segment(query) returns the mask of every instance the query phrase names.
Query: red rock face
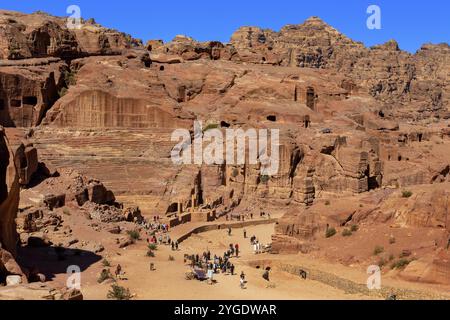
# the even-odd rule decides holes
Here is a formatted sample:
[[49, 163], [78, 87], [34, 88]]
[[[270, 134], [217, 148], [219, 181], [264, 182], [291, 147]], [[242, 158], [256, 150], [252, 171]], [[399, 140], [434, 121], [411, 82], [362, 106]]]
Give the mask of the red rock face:
[[16, 251], [17, 233], [14, 219], [16, 218], [19, 200], [19, 181], [12, 152], [9, 147], [8, 143], [5, 136], [4, 129], [0, 126], [0, 209], [0, 242], [3, 248], [13, 253]]

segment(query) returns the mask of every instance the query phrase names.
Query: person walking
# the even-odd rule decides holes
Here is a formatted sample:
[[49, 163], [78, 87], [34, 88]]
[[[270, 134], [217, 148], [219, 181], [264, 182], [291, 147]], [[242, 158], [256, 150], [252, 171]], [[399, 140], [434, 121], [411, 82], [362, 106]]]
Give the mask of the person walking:
[[245, 228], [243, 231], [244, 239], [248, 238], [247, 237], [247, 232]]
[[234, 264], [231, 264], [230, 269], [232, 277], [233, 276], [234, 276], [235, 267]]
[[239, 257], [239, 244], [236, 244], [235, 246], [235, 250], [236, 258]]

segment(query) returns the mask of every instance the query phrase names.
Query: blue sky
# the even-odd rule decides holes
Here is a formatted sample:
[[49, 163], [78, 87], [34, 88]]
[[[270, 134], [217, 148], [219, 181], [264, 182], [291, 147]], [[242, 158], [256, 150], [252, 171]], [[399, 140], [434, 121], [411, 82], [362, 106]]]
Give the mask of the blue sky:
[[[301, 23], [310, 16], [318, 16], [354, 40], [362, 41], [368, 46], [383, 43], [390, 39], [396, 39], [402, 49], [414, 52], [424, 43], [450, 43], [450, 0], [429, 0], [425, 1], [407, 0], [307, 0], [278, 0], [274, 1], [258, 0], [235, 0], [219, 1], [193, 0], [189, 1], [115, 0], [0, 0], [0, 8], [30, 13], [37, 10], [42, 10], [58, 16], [66, 16], [66, 7], [74, 4], [80, 6], [83, 19], [94, 17], [98, 23], [130, 34], [145, 41], [149, 39], [161, 39], [168, 41], [178, 34], [185, 34], [201, 41], [216, 40], [227, 42], [234, 31], [241, 26], [250, 25], [279, 30], [283, 25]], [[381, 8], [382, 30], [369, 30], [366, 26], [366, 21], [369, 16], [366, 12], [367, 7], [373, 3]]]

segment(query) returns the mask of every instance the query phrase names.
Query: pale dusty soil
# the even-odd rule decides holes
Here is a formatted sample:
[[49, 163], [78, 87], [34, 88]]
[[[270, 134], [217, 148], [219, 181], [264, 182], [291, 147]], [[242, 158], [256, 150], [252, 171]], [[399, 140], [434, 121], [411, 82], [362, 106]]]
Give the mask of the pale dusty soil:
[[[343, 279], [349, 279], [355, 283], [362, 284], [366, 282], [367, 276], [361, 268], [351, 267], [335, 264], [331, 264], [319, 259], [313, 259], [303, 255], [297, 255], [289, 256], [285, 255], [253, 254], [248, 239], [243, 239], [243, 229], [235, 229], [230, 238], [225, 230], [216, 230], [192, 236], [180, 245], [180, 251], [174, 252], [167, 246], [159, 246], [155, 259], [146, 257], [146, 241], [141, 241], [134, 245], [125, 249], [107, 250], [106, 257], [112, 266], [110, 271], [114, 272], [116, 265], [120, 264], [125, 272], [127, 280], [117, 281], [120, 285], [130, 289], [131, 293], [135, 294], [135, 299], [143, 300], [150, 299], [164, 300], [183, 299], [191, 300], [202, 299], [233, 299], [268, 300], [291, 299], [305, 300], [326, 299], [383, 299], [383, 296], [360, 293], [348, 294], [343, 289], [328, 285], [326, 281], [304, 280], [295, 275], [274, 268], [271, 274], [271, 285], [262, 279], [262, 269], [256, 269], [257, 264], [262, 267], [268, 261], [273, 261], [296, 264], [317, 270], [321, 270]], [[183, 254], [201, 253], [209, 249], [212, 253], [223, 254], [230, 243], [239, 243], [242, 251], [240, 258], [233, 258], [237, 274], [244, 270], [248, 281], [247, 289], [243, 290], [239, 287], [239, 276], [221, 275], [216, 276], [217, 284], [209, 285], [205, 282], [185, 280], [185, 273], [189, 268], [183, 263]], [[103, 264], [99, 261], [86, 269], [82, 274], [82, 289], [85, 299], [105, 299], [112, 283], [97, 284], [97, 279]], [[262, 243], [270, 243], [274, 228], [274, 224], [247, 227], [247, 236], [256, 235]], [[390, 276], [383, 280], [383, 285], [396, 288], [403, 288], [433, 292], [440, 288], [419, 284], [414, 284], [403, 281], [392, 280]], [[57, 274], [53, 280], [53, 285], [63, 285], [66, 276], [62, 274]], [[150, 273], [149, 268], [150, 261], [155, 264], [156, 271]], [[170, 254], [174, 257], [176, 261], [169, 261]]]

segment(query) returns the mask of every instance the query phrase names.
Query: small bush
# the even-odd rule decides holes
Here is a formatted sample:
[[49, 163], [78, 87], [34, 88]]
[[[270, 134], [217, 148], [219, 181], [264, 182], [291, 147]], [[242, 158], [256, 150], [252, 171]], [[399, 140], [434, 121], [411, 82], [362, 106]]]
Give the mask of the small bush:
[[373, 253], [375, 256], [380, 254], [384, 252], [384, 247], [380, 246], [376, 246]]
[[389, 257], [389, 261], [393, 261], [395, 258], [395, 257], [392, 253]]
[[348, 229], [344, 229], [342, 233], [343, 238], [344, 237], [347, 237], [352, 236], [352, 232]]
[[387, 262], [384, 258], [380, 258], [380, 260], [379, 260], [377, 265], [381, 268], [383, 268], [387, 263]]
[[335, 228], [332, 227], [332, 228], [327, 229], [326, 234], [326, 238], [330, 238], [334, 236], [334, 234], [335, 236], [337, 232]]
[[325, 203], [326, 206], [330, 206], [331, 204], [332, 203], [328, 200], [326, 200]]
[[132, 240], [134, 242], [140, 239], [140, 233], [138, 231], [134, 230], [130, 231], [127, 232], [127, 233], [131, 241]]
[[410, 260], [403, 258], [395, 262], [391, 265], [391, 269], [402, 269], [409, 265], [411, 262]]
[[238, 176], [239, 174], [239, 170], [235, 168], [234, 168], [232, 172], [232, 177], [234, 178]]
[[206, 132], [210, 130], [217, 129], [220, 127], [218, 126], [220, 125], [216, 124], [211, 123], [213, 124], [208, 124], [203, 130], [203, 132]]
[[102, 264], [104, 267], [111, 267], [111, 266], [110, 262], [106, 259], [103, 259]]
[[414, 194], [410, 191], [403, 191], [402, 193], [402, 197], [405, 198], [409, 198]]
[[70, 216], [71, 214], [69, 209], [65, 208], [64, 210], [63, 208], [63, 214]]
[[149, 249], [147, 252], [147, 256], [150, 257], [155, 257], [155, 255], [154, 251], [153, 251]]
[[153, 243], [152, 243], [148, 245], [148, 249], [154, 251], [156, 251], [158, 249], [157, 245]]
[[175, 259], [171, 254], [169, 257], [169, 261], [175, 261]]
[[359, 226], [357, 225], [352, 225], [350, 230], [353, 232], [357, 232], [359, 230]]
[[267, 175], [264, 175], [260, 176], [260, 181], [263, 183], [267, 183], [270, 179], [271, 178]]
[[109, 269], [103, 269], [97, 281], [99, 283], [103, 283], [105, 281], [109, 279], [113, 279], [113, 277]]
[[58, 92], [58, 94], [60, 98], [66, 95], [68, 91], [69, 90], [65, 87], [62, 87]]
[[390, 245], [391, 244], [395, 244], [396, 242], [396, 238], [392, 236], [391, 236], [389, 240]]
[[107, 297], [108, 299], [123, 300], [129, 300], [131, 299], [131, 295], [129, 289], [127, 289], [116, 284], [114, 284], [111, 286], [111, 290], [108, 292]]

